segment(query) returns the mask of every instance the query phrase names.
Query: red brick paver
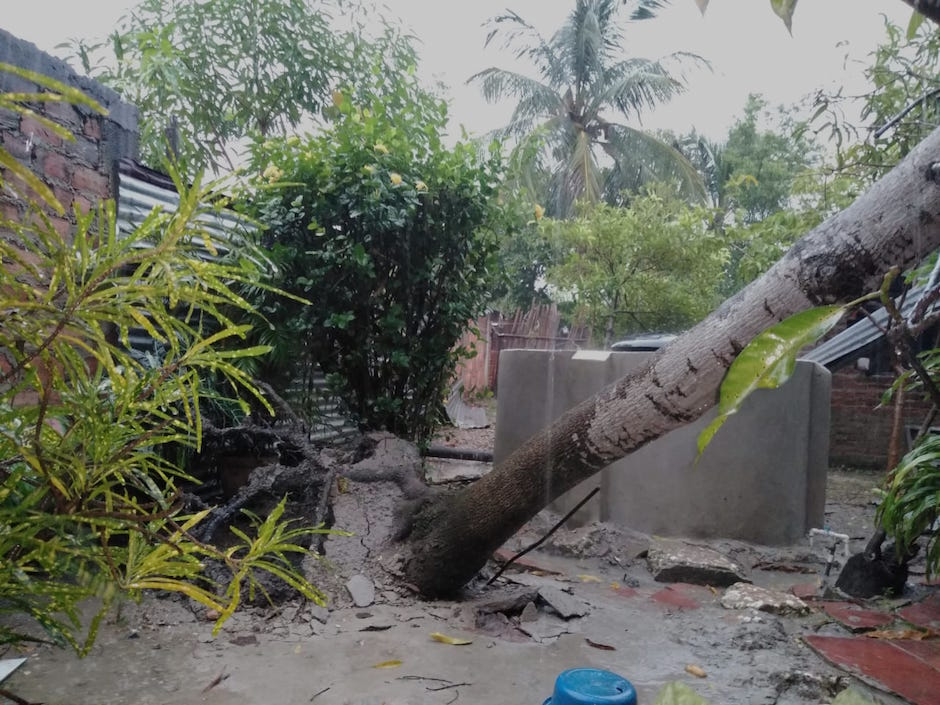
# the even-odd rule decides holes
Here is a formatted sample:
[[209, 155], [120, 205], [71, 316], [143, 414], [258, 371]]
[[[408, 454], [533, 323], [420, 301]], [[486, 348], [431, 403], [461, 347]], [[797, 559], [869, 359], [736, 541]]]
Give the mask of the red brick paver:
[[[892, 641], [859, 637], [836, 637], [812, 635], [804, 637], [804, 641], [828, 661], [878, 687], [895, 693], [917, 705], [940, 705], [940, 671], [927, 662], [937, 655], [928, 653], [935, 651], [934, 642], [918, 642], [911, 640]], [[928, 660], [912, 653], [919, 650], [925, 653]]]
[[899, 616], [909, 622], [925, 629], [940, 630], [940, 593], [932, 595], [923, 601], [899, 610]]
[[886, 612], [864, 608], [849, 602], [826, 601], [815, 603], [820, 607], [831, 617], [850, 629], [854, 631], [861, 631], [874, 629], [891, 624], [895, 621], [894, 615]]

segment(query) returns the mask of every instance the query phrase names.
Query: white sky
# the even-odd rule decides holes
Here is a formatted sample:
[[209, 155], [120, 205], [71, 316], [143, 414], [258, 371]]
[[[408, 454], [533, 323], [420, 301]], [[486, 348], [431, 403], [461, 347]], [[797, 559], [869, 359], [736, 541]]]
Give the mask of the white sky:
[[[768, 0], [712, 0], [704, 18], [691, 0], [676, 0], [654, 20], [634, 24], [628, 29], [626, 53], [654, 59], [678, 50], [694, 52], [713, 62], [713, 74], [703, 70], [691, 76], [688, 93], [643, 120], [643, 126], [685, 132], [693, 127], [715, 139], [723, 138], [751, 92], [761, 92], [774, 104], [792, 104], [821, 86], [845, 85], [848, 94], [864, 89], [861, 62], [883, 37], [883, 13], [904, 27], [911, 12], [900, 0], [801, 0], [796, 9], [792, 38], [770, 9]], [[479, 134], [507, 123], [512, 105], [485, 105], [476, 87], [464, 85], [471, 74], [491, 66], [519, 69], [509, 56], [492, 47], [484, 49], [485, 21], [509, 7], [534, 24], [548, 37], [560, 24], [574, 3], [560, 0], [384, 0], [392, 12], [400, 16], [420, 40], [421, 70], [451, 86], [452, 120]], [[56, 55], [56, 45], [73, 37], [104, 37], [132, 0], [1, 0], [0, 27]], [[857, 60], [846, 62], [847, 53]]]

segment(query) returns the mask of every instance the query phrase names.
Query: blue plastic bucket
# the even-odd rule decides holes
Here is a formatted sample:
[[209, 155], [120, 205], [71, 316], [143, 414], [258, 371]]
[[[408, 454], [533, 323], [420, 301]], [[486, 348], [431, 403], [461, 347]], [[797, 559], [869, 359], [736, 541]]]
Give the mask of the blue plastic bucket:
[[557, 677], [552, 697], [546, 700], [542, 705], [636, 705], [637, 700], [636, 691], [629, 681], [618, 675], [606, 670], [586, 668], [578, 668], [564, 671]]

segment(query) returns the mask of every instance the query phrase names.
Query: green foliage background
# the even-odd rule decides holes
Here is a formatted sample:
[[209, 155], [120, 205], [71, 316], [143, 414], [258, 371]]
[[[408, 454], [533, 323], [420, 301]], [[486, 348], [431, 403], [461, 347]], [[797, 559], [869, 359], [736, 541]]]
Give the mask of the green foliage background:
[[439, 411], [456, 362], [465, 351], [452, 349], [469, 321], [481, 313], [490, 296], [489, 270], [496, 243], [489, 225], [496, 216], [501, 160], [495, 148], [481, 158], [475, 146], [462, 142], [449, 149], [442, 141], [447, 115], [445, 102], [420, 88], [410, 76], [395, 80], [380, 72], [375, 75], [378, 97], [367, 103], [354, 103], [345, 92], [334, 93], [333, 124], [318, 135], [265, 141], [255, 146], [254, 169], [267, 185], [256, 202], [256, 214], [269, 228], [264, 240], [278, 268], [277, 286], [315, 302], [310, 307], [264, 296], [256, 304], [272, 324], [262, 338], [276, 349], [268, 370], [286, 382], [302, 365], [319, 363], [361, 426], [384, 429], [422, 442], [439, 422]]

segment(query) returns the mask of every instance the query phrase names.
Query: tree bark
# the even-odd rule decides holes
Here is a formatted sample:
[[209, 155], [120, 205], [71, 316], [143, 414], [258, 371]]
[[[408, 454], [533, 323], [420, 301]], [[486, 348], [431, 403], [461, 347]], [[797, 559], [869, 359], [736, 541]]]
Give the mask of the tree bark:
[[826, 221], [794, 245], [766, 274], [726, 302], [708, 318], [665, 348], [643, 369], [624, 378], [574, 408], [522, 446], [492, 472], [461, 492], [430, 498], [414, 512], [402, 551], [405, 578], [427, 596], [453, 593], [470, 580], [500, 545], [552, 500], [615, 461], [672, 430], [697, 419], [717, 402], [717, 390], [728, 366], [750, 340], [772, 324], [809, 307], [851, 300], [878, 287], [885, 272], [892, 266], [910, 267], [940, 245], [940, 128], [913, 150], [901, 163], [847, 209]]

